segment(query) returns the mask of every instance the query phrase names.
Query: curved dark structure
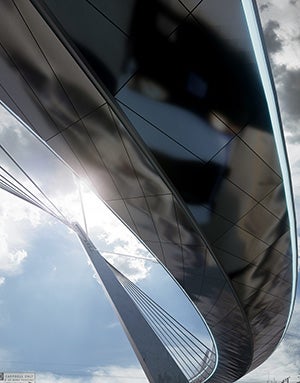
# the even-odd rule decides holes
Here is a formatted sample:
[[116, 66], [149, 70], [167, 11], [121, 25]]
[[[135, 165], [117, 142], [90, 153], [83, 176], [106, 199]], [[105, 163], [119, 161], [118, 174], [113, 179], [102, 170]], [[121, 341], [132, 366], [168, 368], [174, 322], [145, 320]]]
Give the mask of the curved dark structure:
[[204, 317], [216, 340], [219, 357], [218, 366], [210, 382], [233, 382], [266, 360], [281, 340], [289, 320], [294, 297], [296, 264], [294, 218], [290, 192], [286, 161], [278, 152], [284, 151], [282, 132], [273, 125], [276, 118], [270, 112], [270, 104], [247, 26], [243, 4], [256, 8], [252, 1], [184, 0], [109, 0], [105, 1], [89, 0], [26, 0], [16, 1], [1, 2], [0, 44], [1, 85], [0, 98], [33, 129], [80, 175], [91, 183], [98, 194], [135, 233], [166, 267], [186, 292]]

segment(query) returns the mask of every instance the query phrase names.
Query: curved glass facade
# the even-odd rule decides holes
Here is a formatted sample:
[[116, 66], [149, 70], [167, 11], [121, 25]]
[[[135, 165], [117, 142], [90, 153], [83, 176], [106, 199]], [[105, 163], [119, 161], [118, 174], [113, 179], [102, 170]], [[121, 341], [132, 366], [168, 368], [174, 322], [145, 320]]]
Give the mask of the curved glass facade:
[[59, 1], [45, 0], [3, 5], [3, 31], [11, 29], [10, 33], [1, 33], [1, 71], [6, 74], [1, 81], [1, 99], [37, 132], [79, 175], [87, 180], [104, 200], [156, 256], [183, 288], [205, 318], [216, 340], [219, 353], [219, 363], [211, 382], [232, 382], [264, 361], [276, 347], [286, 327], [294, 294], [295, 265], [294, 220], [292, 208], [288, 212], [286, 200], [290, 198], [283, 186], [289, 182], [284, 157], [279, 160], [278, 148], [283, 148], [281, 135], [274, 137], [274, 118], [268, 103], [244, 13], [243, 2], [234, 0], [218, 1], [133, 1]]

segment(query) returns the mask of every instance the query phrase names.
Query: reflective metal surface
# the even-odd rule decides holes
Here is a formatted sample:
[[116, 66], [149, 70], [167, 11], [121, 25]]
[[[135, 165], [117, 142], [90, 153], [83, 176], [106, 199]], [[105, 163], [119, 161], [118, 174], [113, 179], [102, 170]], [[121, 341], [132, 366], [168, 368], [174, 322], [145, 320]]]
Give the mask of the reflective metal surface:
[[241, 4], [238, 0], [217, 1], [205, 0], [198, 2], [158, 1], [33, 1], [1, 2], [1, 98], [64, 158], [78, 174], [88, 179], [103, 199], [155, 254], [179, 282], [205, 317], [217, 341], [219, 353], [219, 365], [211, 382], [232, 382], [264, 361], [278, 344], [284, 330], [290, 307], [292, 283], [292, 258], [288, 218], [281, 174], [269, 114]]

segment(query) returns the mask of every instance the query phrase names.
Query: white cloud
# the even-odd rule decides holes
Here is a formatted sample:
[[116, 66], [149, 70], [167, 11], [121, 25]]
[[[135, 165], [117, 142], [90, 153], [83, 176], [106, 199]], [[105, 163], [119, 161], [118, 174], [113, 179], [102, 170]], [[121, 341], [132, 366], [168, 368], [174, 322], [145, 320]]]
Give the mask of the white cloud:
[[140, 383], [144, 383], [148, 382], [141, 368], [133, 367], [108, 366], [106, 368], [101, 368], [94, 372], [93, 377], [91, 383], [133, 383], [133, 382]]
[[300, 15], [300, 3], [289, 0], [271, 1], [259, 0], [262, 23], [264, 28], [266, 43], [271, 61], [282, 117], [288, 143], [289, 142], [300, 142], [300, 112], [299, 108], [300, 96], [300, 25], [299, 21]]
[[299, 48], [300, 38], [300, 26], [299, 21], [300, 9], [300, 5], [291, 6], [290, 0], [271, 1], [259, 0], [258, 3], [262, 6], [269, 5], [263, 8], [261, 14], [262, 22], [266, 27], [270, 21], [276, 22], [276, 31], [276, 35], [281, 44], [281, 49], [273, 53], [272, 58], [276, 65], [286, 65], [288, 69], [300, 68], [300, 52]]
[[34, 228], [35, 228], [43, 222], [42, 216], [38, 209], [24, 202], [4, 191], [0, 190], [1, 205], [0, 206], [0, 285], [4, 283], [6, 276], [14, 275], [22, 272], [24, 261], [27, 257], [30, 240], [32, 237]]
[[39, 383], [134, 383], [147, 383], [148, 381], [145, 376], [141, 368], [135, 367], [126, 367], [114, 366], [110, 366], [102, 367], [92, 372], [92, 374], [88, 377], [59, 376], [51, 373], [41, 373], [37, 374], [37, 379]]
[[[23, 260], [27, 257], [27, 253], [24, 249], [11, 252], [9, 249], [7, 238], [3, 235], [0, 235], [0, 245], [1, 249], [0, 264], [0, 270], [8, 274], [13, 274], [19, 271], [20, 271], [20, 267]], [[3, 281], [3, 276], [2, 279]]]
[[39, 383], [81, 383], [83, 382], [82, 378], [67, 377], [63, 376], [58, 376], [51, 373], [41, 373], [37, 374], [37, 378]]
[[[45, 218], [39, 209], [28, 203], [16, 197], [1, 189], [0, 190], [1, 203], [0, 206], [0, 214], [2, 225], [3, 227], [5, 222], [6, 226], [13, 225], [17, 223], [23, 223], [24, 227], [25, 223], [29, 225], [34, 228], [45, 222]], [[18, 235], [14, 235], [14, 239], [18, 239]], [[11, 224], [8, 223], [12, 222]]]
[[140, 259], [136, 259], [120, 255], [115, 256], [109, 253], [104, 252], [103, 255], [110, 263], [124, 274], [128, 278], [134, 283], [144, 279], [148, 276], [151, 267], [147, 261]]

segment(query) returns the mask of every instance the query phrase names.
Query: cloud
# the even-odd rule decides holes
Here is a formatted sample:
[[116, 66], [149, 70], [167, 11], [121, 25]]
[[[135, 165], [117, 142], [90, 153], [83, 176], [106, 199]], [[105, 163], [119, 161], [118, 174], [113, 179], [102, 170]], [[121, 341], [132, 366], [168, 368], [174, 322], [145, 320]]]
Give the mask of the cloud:
[[133, 367], [108, 366], [100, 369], [94, 372], [93, 377], [90, 383], [113, 383], [111, 382], [118, 383], [130, 383], [134, 382], [139, 383], [144, 383], [148, 382], [141, 368]]
[[[3, 272], [7, 275], [16, 274], [16, 273], [21, 271], [21, 267], [20, 267], [23, 261], [27, 256], [27, 252], [24, 249], [15, 251], [9, 251], [9, 249], [8, 242], [6, 237], [2, 235], [0, 235], [0, 246], [1, 250], [0, 263], [0, 268], [1, 272]], [[0, 279], [0, 285], [4, 283], [5, 279], [6, 278], [2, 277]]]
[[135, 367], [136, 366], [123, 367], [111, 365], [111, 366], [102, 367], [98, 369], [93, 371], [89, 376], [80, 377], [64, 376], [60, 376], [50, 373], [37, 373], [37, 379], [39, 383], [134, 383], [147, 383], [148, 381], [145, 376], [141, 368]]
[[[295, 142], [300, 142], [300, 44], [300, 26], [299, 22], [300, 14], [300, 8], [296, 5], [300, 2], [281, 0], [280, 2], [272, 1], [268, 1], [268, 8], [264, 7], [264, 12], [260, 12], [266, 44], [271, 62], [272, 69], [278, 96], [280, 107], [284, 128], [287, 133], [287, 140]], [[261, 7], [267, 3], [260, 1]]]
[[293, 142], [300, 142], [300, 107], [299, 109], [300, 101], [300, 68], [294, 69], [288, 69], [286, 65], [278, 65], [274, 67], [274, 74], [278, 96], [283, 119], [285, 128], [290, 132], [293, 133]]
[[[291, 5], [288, 0], [283, 0], [279, 1], [270, 1], [268, 7], [263, 7], [263, 11], [260, 15], [264, 31], [266, 45], [269, 50], [269, 54], [273, 65], [283, 65], [288, 69], [295, 69], [300, 67], [300, 43], [299, 39], [300, 33], [300, 26], [299, 22], [300, 12], [300, 7]], [[260, 1], [261, 6], [265, 5], [265, 1]]]
[[109, 253], [103, 253], [106, 259], [115, 267], [119, 270], [129, 279], [134, 283], [144, 279], [148, 276], [151, 267], [147, 261], [139, 259], [130, 258], [125, 256], [115, 256]]
[[27, 249], [34, 228], [42, 222], [42, 218], [40, 213], [37, 208], [35, 208], [29, 204], [24, 202], [4, 191], [0, 190], [1, 205], [0, 208], [0, 275], [0, 285], [5, 282], [5, 276], [15, 275], [22, 272], [22, 269], [24, 262], [28, 255], [28, 251]]
[[59, 376], [49, 373], [45, 374], [38, 374], [37, 377], [39, 382], [42, 383], [82, 383], [85, 381], [88, 383], [93, 383], [87, 379], [89, 378], [79, 378], [64, 376]]
[[81, 383], [83, 382], [82, 378], [78, 378], [62, 376], [58, 376], [54, 374], [50, 373], [40, 373], [36, 375], [39, 382], [40, 383]]
[[269, 1], [268, 2], [262, 3], [259, 5], [259, 8], [261, 12], [265, 11], [265, 10], [269, 9], [269, 8], [271, 5]]
[[283, 44], [282, 40], [278, 35], [276, 31], [280, 28], [280, 26], [278, 22], [273, 20], [271, 20], [265, 25], [264, 29], [264, 33], [266, 41], [268, 52], [272, 54], [281, 50], [282, 50]]

